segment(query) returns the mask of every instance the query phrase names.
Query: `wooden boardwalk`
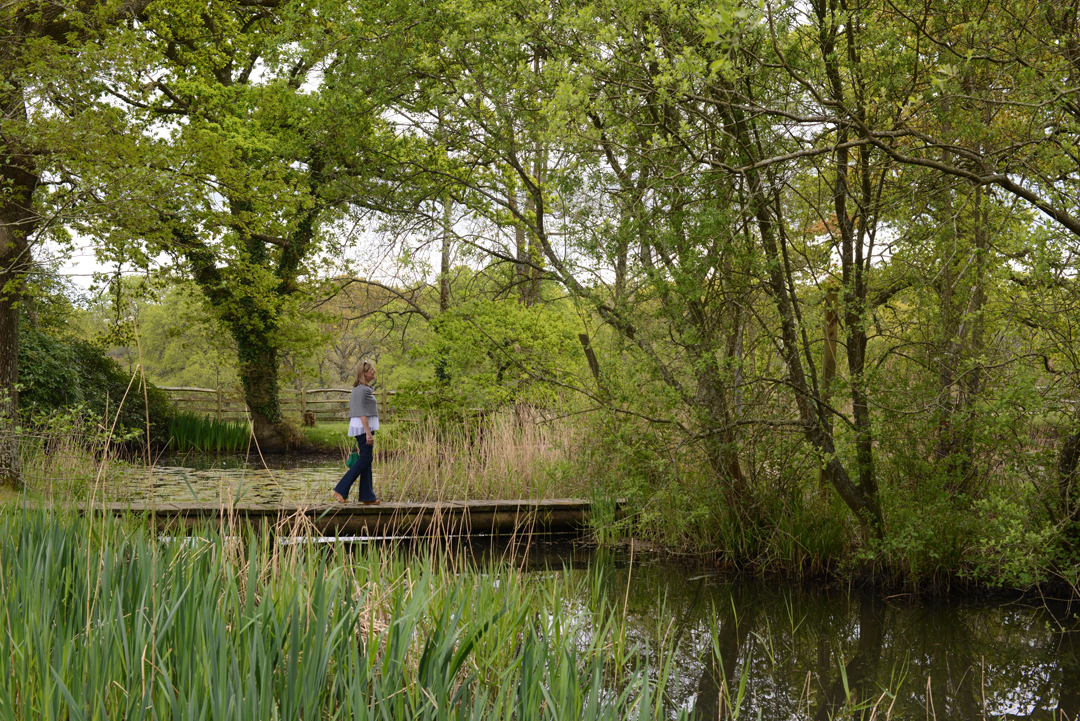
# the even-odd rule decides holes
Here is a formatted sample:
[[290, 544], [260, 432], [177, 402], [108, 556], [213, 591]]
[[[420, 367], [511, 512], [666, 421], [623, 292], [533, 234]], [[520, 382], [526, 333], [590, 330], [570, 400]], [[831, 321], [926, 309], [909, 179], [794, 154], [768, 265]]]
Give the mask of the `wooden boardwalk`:
[[407, 503], [389, 502], [376, 506], [353, 504], [296, 505], [292, 504], [228, 506], [208, 503], [95, 503], [81, 508], [85, 512], [93, 510], [118, 515], [131, 514], [152, 516], [158, 528], [189, 527], [203, 523], [223, 524], [240, 528], [247, 525], [269, 528], [281, 535], [364, 536], [462, 536], [488, 534], [556, 533], [580, 530], [586, 526], [591, 516], [591, 503], [578, 499], [551, 499], [547, 500], [505, 500]]

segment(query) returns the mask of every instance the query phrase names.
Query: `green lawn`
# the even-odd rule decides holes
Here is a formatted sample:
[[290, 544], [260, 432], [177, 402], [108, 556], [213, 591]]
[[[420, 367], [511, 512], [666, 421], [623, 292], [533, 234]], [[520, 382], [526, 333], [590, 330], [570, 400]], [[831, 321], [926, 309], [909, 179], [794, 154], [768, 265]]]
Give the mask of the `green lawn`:
[[[309, 450], [315, 450], [329, 452], [337, 452], [343, 450], [349, 452], [355, 448], [355, 441], [347, 435], [348, 423], [344, 421], [320, 423], [313, 427], [305, 427], [301, 428], [302, 433]], [[400, 435], [408, 427], [408, 423], [394, 422], [381, 423], [377, 436], [377, 443], [380, 452], [386, 452], [398, 448], [401, 444]]]
[[354, 442], [347, 436], [348, 426], [347, 421], [320, 423], [312, 427], [305, 427], [301, 428], [306, 444], [313, 449], [329, 451], [338, 451], [352, 446]]
[[34, 491], [26, 490], [18, 490], [5, 486], [0, 486], [0, 506], [9, 505], [13, 506], [24, 502], [39, 503], [43, 500], [42, 494]]

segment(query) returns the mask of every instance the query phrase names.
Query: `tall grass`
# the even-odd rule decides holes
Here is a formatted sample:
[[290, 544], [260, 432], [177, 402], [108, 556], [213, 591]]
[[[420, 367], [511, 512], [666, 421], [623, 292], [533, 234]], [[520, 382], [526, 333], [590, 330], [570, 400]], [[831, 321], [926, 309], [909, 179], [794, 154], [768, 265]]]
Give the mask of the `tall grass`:
[[412, 424], [394, 424], [386, 435], [380, 430], [377, 442], [379, 448], [392, 447], [393, 453], [376, 465], [378, 493], [388, 490], [387, 497], [396, 500], [426, 501], [531, 498], [589, 497], [591, 485], [587, 479], [567, 472], [577, 452], [577, 435], [569, 424], [561, 423], [543, 423], [537, 418], [521, 418], [509, 411], [473, 421], [466, 425], [441, 425], [431, 419]]
[[667, 716], [657, 692], [666, 680], [625, 639], [618, 610], [603, 604], [589, 611], [564, 602], [571, 577], [557, 572], [529, 580], [507, 565], [459, 573], [429, 557], [411, 560], [373, 552], [351, 557], [340, 545], [329, 551], [306, 544], [280, 544], [267, 535], [245, 535], [243, 542], [217, 531], [161, 543], [136, 523], [6, 509], [0, 519], [0, 718], [348, 719], [653, 719]]
[[125, 437], [114, 437], [111, 430], [77, 408], [33, 419], [21, 429], [16, 438], [23, 478], [28, 490], [43, 497], [70, 500], [84, 500], [96, 484], [103, 486], [111, 481], [109, 460], [127, 451], [119, 444]]
[[251, 425], [249, 421], [221, 421], [188, 413], [178, 413], [171, 422], [169, 428], [169, 449], [174, 452], [194, 451], [199, 452], [237, 452], [247, 447], [251, 433]]

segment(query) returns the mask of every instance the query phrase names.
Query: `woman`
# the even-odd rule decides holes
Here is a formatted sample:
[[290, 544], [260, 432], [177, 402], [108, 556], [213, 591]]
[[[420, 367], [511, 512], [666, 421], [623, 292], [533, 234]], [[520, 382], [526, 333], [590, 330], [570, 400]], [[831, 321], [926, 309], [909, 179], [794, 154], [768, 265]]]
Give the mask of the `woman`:
[[348, 469], [333, 491], [335, 499], [344, 504], [347, 500], [350, 488], [359, 476], [359, 501], [365, 505], [378, 505], [379, 501], [374, 494], [372, 484], [373, 442], [375, 433], [378, 428], [378, 409], [375, 395], [371, 384], [376, 374], [374, 363], [366, 360], [358, 364], [356, 377], [350, 398], [350, 422], [348, 435], [356, 438], [358, 448], [359, 460], [352, 467]]

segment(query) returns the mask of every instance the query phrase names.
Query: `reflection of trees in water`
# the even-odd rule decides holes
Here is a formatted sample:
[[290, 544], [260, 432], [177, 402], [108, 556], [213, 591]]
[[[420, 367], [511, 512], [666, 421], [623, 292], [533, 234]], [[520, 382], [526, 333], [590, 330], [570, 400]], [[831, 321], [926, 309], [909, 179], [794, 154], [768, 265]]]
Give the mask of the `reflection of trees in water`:
[[[843, 673], [836, 673], [832, 682], [823, 687], [814, 718], [824, 721], [835, 717], [846, 705], [864, 709], [867, 704], [873, 704], [878, 694], [876, 683], [884, 636], [883, 607], [868, 597], [860, 599], [858, 614], [858, 638], [855, 652], [844, 666]], [[830, 671], [819, 667], [819, 681]], [[818, 641], [819, 648], [828, 640], [820, 635]], [[863, 717], [864, 713], [856, 710], [855, 717]]]
[[741, 598], [731, 597], [731, 603], [723, 609], [718, 609], [716, 626], [710, 630], [715, 636], [714, 644], [708, 648], [702, 658], [702, 670], [697, 687], [697, 692], [692, 715], [697, 719], [723, 719], [721, 708], [728, 709], [739, 688], [740, 662], [747, 647], [757, 614], [757, 605], [749, 602], [745, 593]]
[[[986, 718], [1076, 719], [1080, 713], [1080, 632], [1076, 616], [1067, 609], [1022, 606], [900, 605], [869, 596], [769, 588], [759, 584], [715, 585], [702, 578], [689, 581], [676, 568], [636, 566], [628, 584], [626, 567], [612, 570], [603, 592], [608, 603], [627, 607], [627, 635], [648, 651], [653, 668], [667, 659], [677, 670], [665, 693], [671, 715], [684, 708], [700, 719], [727, 718], [729, 699], [735, 696], [744, 667], [749, 678], [740, 715], [776, 719], [869, 718], [876, 702], [878, 719], [892, 706], [891, 718], [981, 719]], [[898, 692], [895, 701], [883, 692]]]
[[1047, 606], [1048, 615], [1053, 619], [1051, 623], [1052, 631], [1048, 638], [1047, 651], [1050, 656], [1058, 659], [1061, 677], [1058, 686], [1061, 690], [1058, 700], [1057, 710], [1062, 721], [1080, 719], [1080, 623], [1077, 616], [1078, 609], [1072, 604], [1056, 603]]

